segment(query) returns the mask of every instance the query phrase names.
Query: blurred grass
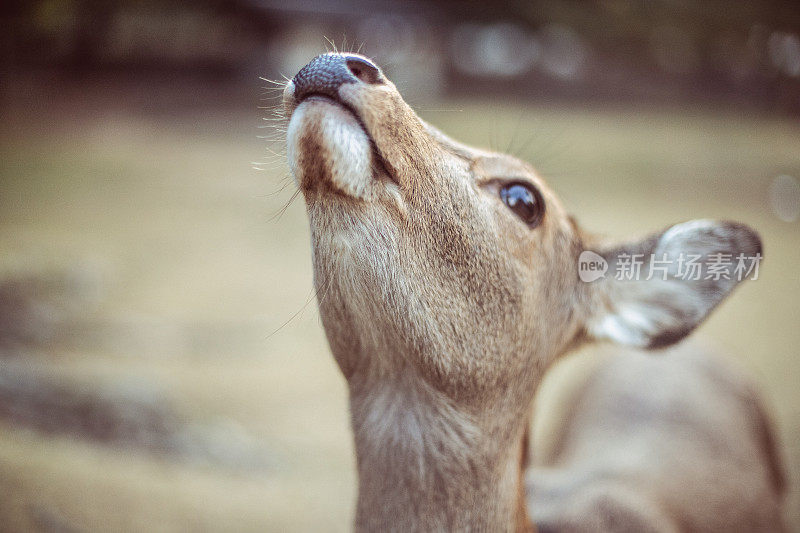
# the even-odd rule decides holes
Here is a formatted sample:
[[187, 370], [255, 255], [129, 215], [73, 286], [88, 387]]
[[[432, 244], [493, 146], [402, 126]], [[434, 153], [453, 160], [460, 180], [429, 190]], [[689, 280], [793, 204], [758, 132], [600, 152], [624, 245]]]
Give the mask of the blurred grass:
[[[81, 439], [76, 434], [44, 434], [7, 422], [0, 422], [0, 520], [9, 530], [303, 530], [348, 531], [355, 493], [345, 387], [327, 349], [312, 297], [308, 229], [300, 198], [274, 219], [293, 192], [281, 157], [268, 154], [258, 135], [256, 112], [206, 112], [156, 118], [105, 108], [78, 113], [15, 110], [0, 127], [0, 274], [7, 279], [34, 276], [72, 280], [69, 291], [34, 291], [31, 319], [47, 332], [34, 347], [15, 343], [2, 348], [0, 365], [88, 392], [132, 388], [191, 426], [229, 428], [269, 458], [267, 468], [231, 468], [230, 462], [189, 460]], [[712, 217], [741, 220], [762, 232], [766, 257], [759, 280], [743, 287], [699, 330], [754, 371], [775, 409], [792, 474], [791, 518], [800, 526], [797, 481], [800, 477], [800, 405], [797, 312], [800, 293], [798, 223], [784, 223], [771, 214], [766, 189], [777, 174], [800, 176], [800, 126], [788, 120], [719, 111], [683, 109], [637, 110], [526, 107], [505, 103], [461, 101], [419, 106], [422, 116], [464, 142], [513, 151], [537, 166], [585, 227], [617, 236], [645, 233], [688, 218]], [[239, 458], [242, 451], [223, 442], [219, 453]]]

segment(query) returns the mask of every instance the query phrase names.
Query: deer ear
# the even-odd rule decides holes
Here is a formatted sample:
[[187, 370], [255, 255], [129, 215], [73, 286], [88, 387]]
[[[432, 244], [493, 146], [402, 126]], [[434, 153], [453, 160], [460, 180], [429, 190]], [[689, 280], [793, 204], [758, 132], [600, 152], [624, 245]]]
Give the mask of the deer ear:
[[751, 229], [741, 224], [706, 220], [696, 220], [673, 226], [661, 233], [632, 244], [602, 248], [596, 251], [584, 251], [579, 260], [579, 273], [589, 292], [590, 308], [585, 329], [590, 338], [611, 340], [626, 345], [655, 348], [672, 344], [687, 336], [742, 279], [757, 279], [762, 247], [759, 236]]

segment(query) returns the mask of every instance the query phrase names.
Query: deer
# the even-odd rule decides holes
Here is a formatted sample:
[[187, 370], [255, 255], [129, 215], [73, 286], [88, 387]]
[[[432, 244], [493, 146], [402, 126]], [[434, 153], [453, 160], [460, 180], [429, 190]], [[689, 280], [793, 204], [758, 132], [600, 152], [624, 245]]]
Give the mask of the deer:
[[[757, 232], [740, 223], [702, 219], [681, 223], [641, 238], [618, 243], [583, 230], [532, 166], [512, 156], [462, 145], [419, 118], [375, 62], [360, 54], [329, 52], [313, 59], [285, 84], [282, 95], [289, 169], [304, 199], [310, 227], [313, 279], [321, 321], [334, 359], [347, 382], [358, 482], [354, 527], [356, 531], [495, 531], [612, 530], [617, 515], [619, 530], [676, 531], [706, 524], [724, 529], [745, 523], [761, 530], [777, 527], [780, 471], [765, 414], [742, 390], [741, 380], [693, 377], [692, 359], [638, 352], [665, 349], [688, 336], [739, 282], [728, 267], [722, 276], [685, 279], [674, 268], [680, 254], [693, 254], [707, 267], [715, 254], [762, 256]], [[561, 356], [589, 343], [614, 344], [636, 352], [590, 374], [618, 376], [608, 388], [629, 387], [620, 412], [610, 400], [592, 410], [571, 409], [556, 444], [529, 464], [530, 423], [535, 394], [546, 370]], [[728, 480], [724, 489], [686, 503], [697, 510], [683, 509], [651, 485], [668, 485], [654, 464], [642, 474], [616, 462], [598, 464], [604, 457], [592, 442], [618, 453], [642, 453], [645, 468], [650, 448], [636, 438], [654, 433], [664, 441], [652, 449], [652, 461], [673, 442], [698, 470], [684, 469], [674, 491], [706, 474], [704, 458], [714, 454], [722, 464], [716, 473]], [[577, 264], [586, 250], [614, 269], [625, 255], [646, 254], [674, 261], [662, 277], [628, 279], [607, 275], [588, 283], [580, 279]], [[678, 385], [685, 403], [672, 413], [668, 399], [659, 403], [652, 395], [659, 386]], [[731, 419], [712, 438], [698, 427], [720, 407]], [[597, 384], [598, 392], [574, 395], [572, 407], [612, 393]], [[724, 513], [717, 522], [687, 522], [684, 514]], [[673, 365], [674, 371], [650, 371], [648, 365]], [[617, 375], [626, 365], [642, 369]]]

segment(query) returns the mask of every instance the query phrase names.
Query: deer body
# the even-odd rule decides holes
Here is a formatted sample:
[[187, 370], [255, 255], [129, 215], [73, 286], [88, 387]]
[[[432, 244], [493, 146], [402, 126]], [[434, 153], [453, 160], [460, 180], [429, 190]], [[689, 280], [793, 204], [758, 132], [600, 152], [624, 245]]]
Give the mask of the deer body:
[[551, 399], [537, 424], [532, 464], [526, 479], [530, 506], [541, 531], [782, 531], [781, 503], [785, 488], [783, 469], [767, 411], [755, 385], [742, 371], [704, 346], [689, 342], [664, 351], [655, 357], [628, 349], [605, 349], [578, 357], [568, 377], [568, 386], [561, 385], [562, 398], [548, 396], [546, 388], [540, 392]]
[[[582, 232], [562, 207], [557, 197], [529, 166], [514, 158], [465, 147], [420, 120], [376, 66], [360, 55], [327, 54], [315, 59], [297, 74], [284, 90], [290, 168], [305, 198], [311, 229], [314, 278], [322, 320], [333, 355], [348, 382], [359, 482], [355, 527], [361, 531], [506, 531], [531, 529], [521, 468], [534, 394], [546, 368], [556, 357], [584, 341], [599, 337], [642, 347], [670, 344], [685, 336], [736, 284], [730, 281], [682, 283], [673, 278], [644, 288], [639, 283], [580, 283], [575, 270], [578, 256], [587, 245], [606, 254], [612, 263], [619, 246], [606, 244]], [[667, 254], [686, 249], [708, 254], [711, 250], [760, 252], [758, 236], [739, 224], [698, 221], [677, 226], [629, 247]]]

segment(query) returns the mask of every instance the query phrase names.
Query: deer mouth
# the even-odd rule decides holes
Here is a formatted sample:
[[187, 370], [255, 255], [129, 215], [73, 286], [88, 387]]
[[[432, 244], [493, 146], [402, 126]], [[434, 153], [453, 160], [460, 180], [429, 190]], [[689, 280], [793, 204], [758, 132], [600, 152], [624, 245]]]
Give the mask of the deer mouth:
[[370, 130], [352, 98], [343, 98], [339, 93], [350, 94], [354, 91], [370, 91], [372, 85], [384, 84], [380, 71], [365, 73], [357, 68], [378, 68], [358, 57], [357, 64], [352, 56], [327, 55], [318, 57], [296, 75], [284, 91], [284, 106], [288, 115], [287, 142], [289, 164], [296, 181], [303, 191], [328, 190], [361, 199], [373, 199], [382, 183], [395, 182]]
[[368, 129], [356, 111], [349, 105], [335, 98], [320, 94], [309, 94], [295, 104], [287, 129], [288, 153], [290, 166], [299, 186], [304, 190], [327, 188], [354, 198], [371, 199], [375, 194], [375, 188], [382, 182], [395, 181], [387, 169], [386, 163]]

